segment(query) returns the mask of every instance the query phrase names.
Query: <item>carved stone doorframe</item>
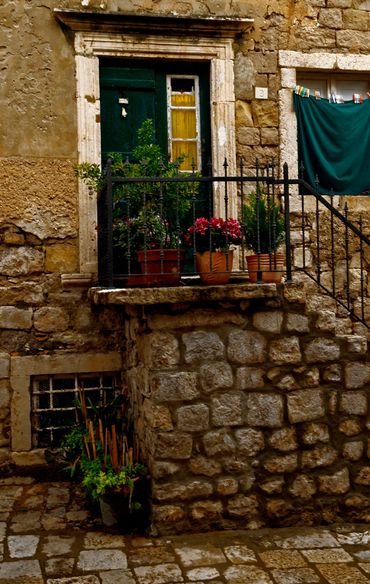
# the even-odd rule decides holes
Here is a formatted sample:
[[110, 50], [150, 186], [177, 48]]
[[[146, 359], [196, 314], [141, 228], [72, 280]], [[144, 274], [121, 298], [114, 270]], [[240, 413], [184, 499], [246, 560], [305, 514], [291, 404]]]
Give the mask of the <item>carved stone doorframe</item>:
[[[224, 172], [224, 160], [227, 156], [229, 175], [235, 173], [235, 160], [236, 156], [235, 131], [234, 56], [233, 43], [242, 23], [238, 22], [224, 27], [222, 34], [216, 35], [214, 28], [211, 35], [208, 22], [207, 30], [202, 32], [201, 25], [194, 38], [194, 33], [187, 36], [182, 29], [176, 34], [176, 26], [172, 35], [167, 31], [165, 35], [132, 32], [125, 30], [124, 34], [108, 31], [76, 30], [75, 38], [78, 128], [78, 145], [79, 161], [90, 162], [100, 164], [101, 156], [99, 63], [99, 57], [113, 57], [151, 59], [161, 59], [165, 58], [181, 61], [205, 61], [210, 63], [210, 94], [211, 142], [213, 172], [215, 176], [222, 176]], [[96, 209], [96, 196], [80, 181], [79, 188], [80, 247], [80, 272], [97, 272]], [[214, 193], [214, 213], [220, 216], [224, 194], [220, 186]], [[229, 187], [230, 206], [228, 212], [230, 216], [237, 216], [236, 191]], [[243, 26], [250, 24], [250, 20], [245, 19]]]

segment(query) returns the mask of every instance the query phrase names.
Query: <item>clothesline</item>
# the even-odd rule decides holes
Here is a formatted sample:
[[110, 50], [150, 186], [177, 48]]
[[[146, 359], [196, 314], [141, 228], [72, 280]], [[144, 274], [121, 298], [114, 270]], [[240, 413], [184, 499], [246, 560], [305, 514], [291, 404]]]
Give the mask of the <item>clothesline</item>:
[[[301, 85], [296, 85], [295, 90], [294, 88], [294, 93], [303, 97], [310, 97], [311, 93], [311, 89]], [[331, 103], [344, 103], [345, 100], [343, 98], [340, 94], [331, 93], [328, 100]], [[348, 100], [356, 103], [363, 103], [363, 95], [359, 93], [352, 93], [352, 100]], [[313, 96], [318, 100], [322, 98], [320, 90], [313, 90]], [[370, 99], [370, 92], [367, 92], [366, 96]]]

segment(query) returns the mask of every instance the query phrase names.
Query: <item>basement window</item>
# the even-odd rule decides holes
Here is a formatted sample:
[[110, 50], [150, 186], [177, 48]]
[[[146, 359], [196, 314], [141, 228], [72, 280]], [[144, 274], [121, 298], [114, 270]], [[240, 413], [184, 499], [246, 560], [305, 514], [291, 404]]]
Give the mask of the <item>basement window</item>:
[[69, 428], [77, 422], [76, 402], [79, 398], [79, 388], [84, 388], [87, 404], [91, 403], [90, 407], [100, 405], [106, 405], [122, 392], [119, 376], [117, 373], [96, 373], [92, 374], [49, 375], [37, 376], [32, 378], [32, 411], [31, 415], [32, 429], [32, 447], [58, 447]]

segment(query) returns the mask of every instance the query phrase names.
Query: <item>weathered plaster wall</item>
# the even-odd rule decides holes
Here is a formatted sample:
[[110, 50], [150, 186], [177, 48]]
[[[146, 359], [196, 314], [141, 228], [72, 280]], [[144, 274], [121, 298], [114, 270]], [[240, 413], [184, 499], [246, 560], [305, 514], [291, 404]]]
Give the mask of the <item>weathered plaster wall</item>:
[[[281, 137], [278, 110], [278, 92], [280, 85], [280, 75], [278, 65], [278, 50], [285, 49], [311, 52], [368, 54], [370, 49], [370, 34], [369, 30], [370, 8], [367, 0], [321, 0], [237, 1], [191, 1], [187, 2], [110, 0], [49, 0], [19, 1], [5, 0], [0, 8], [2, 30], [0, 107], [5, 114], [0, 118], [0, 158], [6, 159], [6, 166], [0, 169], [0, 177], [8, 177], [2, 188], [4, 202], [16, 195], [14, 201], [1, 210], [0, 218], [28, 222], [23, 216], [25, 201], [32, 200], [36, 191], [41, 203], [32, 207], [38, 212], [42, 209], [59, 219], [60, 209], [46, 207], [43, 199], [49, 199], [49, 191], [45, 186], [49, 181], [47, 164], [54, 165], [52, 181], [59, 180], [68, 186], [69, 194], [63, 202], [65, 194], [57, 193], [61, 206], [67, 206], [72, 220], [69, 228], [61, 221], [61, 237], [67, 230], [76, 231], [77, 199], [72, 200], [77, 186], [66, 176], [67, 168], [59, 165], [58, 159], [66, 159], [72, 167], [77, 158], [76, 93], [73, 35], [59, 26], [52, 12], [54, 8], [160, 14], [171, 14], [201, 16], [237, 16], [254, 18], [254, 26], [235, 46], [235, 75], [237, 143], [238, 153], [251, 167], [257, 156], [264, 162], [278, 156]], [[20, 167], [14, 159], [19, 157], [24, 164], [26, 178], [30, 165], [35, 169], [29, 184], [15, 185]], [[44, 223], [36, 229], [54, 238], [53, 227], [41, 210], [40, 221]], [[269, 100], [255, 100], [254, 86], [268, 87]]]
[[38, 0], [30, 2], [26, 0], [15, 1], [5, 0], [0, 6], [0, 20], [2, 24], [2, 49], [0, 55], [2, 78], [0, 89], [0, 108], [7, 113], [1, 116], [0, 125], [0, 157], [47, 158], [75, 158], [77, 145], [76, 134], [75, 91], [73, 44], [65, 35], [53, 16], [52, 9], [58, 4], [52, 1], [42, 2]]
[[[1, 36], [0, 65], [2, 80], [0, 87], [0, 107], [3, 114], [0, 118], [0, 267], [2, 290], [9, 285], [24, 290], [23, 280], [28, 278], [33, 281], [28, 272], [40, 274], [46, 272], [60, 273], [64, 271], [72, 272], [78, 270], [78, 233], [79, 225], [77, 200], [77, 183], [73, 170], [77, 157], [77, 140], [73, 41], [61, 29], [51, 12], [56, 2], [26, 1], [6, 1], [0, 7]], [[17, 302], [30, 303], [29, 295], [18, 292]], [[3, 339], [2, 349], [7, 351], [7, 346]]]
[[[191, 15], [196, 16], [226, 16], [231, 15], [255, 18], [254, 27], [238, 45], [236, 60], [236, 93], [238, 100], [238, 121], [241, 128], [238, 134], [240, 152], [248, 158], [255, 157], [256, 151], [265, 156], [273, 153], [279, 142], [277, 107], [279, 76], [277, 51], [283, 49], [295, 50], [367, 54], [370, 48], [370, 34], [369, 29], [370, 7], [366, 0], [321, 0], [238, 1], [191, 1], [187, 2], [110, 0], [76, 0], [18, 1], [5, 0], [0, 8], [0, 15], [3, 25], [3, 45], [0, 60], [5, 80], [0, 89], [0, 107], [8, 112], [0, 120], [0, 156], [49, 157], [76, 157], [76, 125], [73, 44], [71, 35], [62, 31], [51, 12], [55, 7], [85, 10], [116, 11], [139, 13]], [[269, 87], [269, 98], [266, 102], [252, 99], [254, 85]]]
[[0, 158], [0, 174], [2, 178], [1, 190], [6, 196], [2, 197], [0, 221], [14, 225], [42, 240], [49, 238], [59, 240], [67, 238], [76, 238], [78, 234], [76, 179], [71, 161], [63, 159], [46, 158], [40, 159], [26, 159], [18, 157], [8, 160]]
[[370, 521], [368, 492], [370, 481], [369, 450], [369, 414], [370, 365], [366, 336], [334, 335], [332, 327], [335, 309], [332, 301], [313, 294], [306, 297], [306, 287], [286, 285], [282, 297], [238, 302], [146, 307], [145, 312], [130, 310], [127, 315], [126, 332], [130, 338], [128, 354], [124, 354], [128, 379], [134, 399], [136, 419], [144, 456], [149, 466], [152, 479], [152, 525], [160, 534], [217, 528], [252, 528], [275, 525], [313, 524], [347, 520]]

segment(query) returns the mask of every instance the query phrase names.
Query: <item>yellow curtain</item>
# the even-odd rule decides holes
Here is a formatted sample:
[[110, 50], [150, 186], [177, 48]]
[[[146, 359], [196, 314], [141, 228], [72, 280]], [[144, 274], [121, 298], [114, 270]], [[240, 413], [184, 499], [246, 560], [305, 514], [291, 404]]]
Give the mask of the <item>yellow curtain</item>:
[[[181, 94], [171, 94], [171, 105], [179, 109], [172, 109], [171, 113], [172, 135], [172, 159], [174, 160], [180, 156], [185, 154], [186, 158], [180, 166], [181, 170], [191, 170], [193, 159], [197, 168], [198, 163], [197, 158], [197, 138], [196, 121], [195, 98], [195, 94], [181, 93]], [[190, 107], [195, 109], [181, 109]]]
[[194, 110], [172, 110], [172, 139], [187, 139], [196, 138], [196, 119]]
[[190, 107], [195, 107], [195, 94], [184, 93], [184, 94], [180, 93], [182, 94], [172, 94], [171, 99], [171, 105], [177, 107], [183, 107], [181, 106]]
[[198, 162], [197, 157], [197, 146], [196, 142], [172, 142], [172, 152], [173, 160], [182, 155], [185, 154], [186, 158], [180, 166], [180, 170], [191, 170], [192, 166], [193, 159], [196, 166]]

